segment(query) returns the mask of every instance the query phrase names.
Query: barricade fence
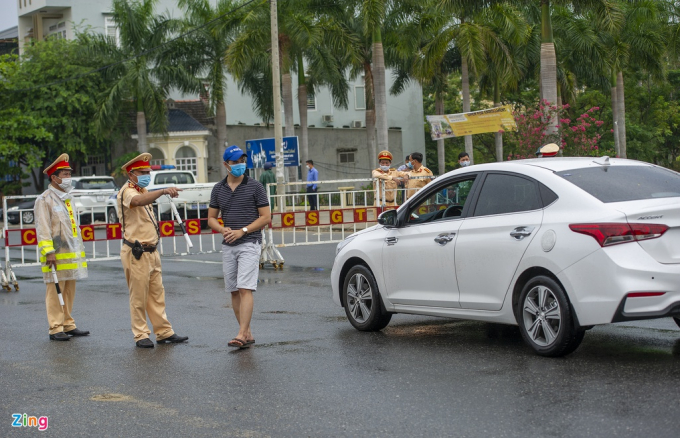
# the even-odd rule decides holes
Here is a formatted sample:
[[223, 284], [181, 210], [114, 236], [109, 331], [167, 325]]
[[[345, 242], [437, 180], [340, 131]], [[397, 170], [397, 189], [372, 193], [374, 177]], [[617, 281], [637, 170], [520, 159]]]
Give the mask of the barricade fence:
[[[272, 221], [263, 231], [263, 248], [260, 265], [270, 264], [275, 268], [283, 267], [284, 260], [277, 248], [293, 246], [340, 242], [353, 233], [376, 224], [378, 216], [382, 211], [398, 207], [384, 205], [385, 186], [383, 181], [369, 178], [314, 182], [320, 187], [327, 186], [334, 190], [314, 193], [293, 193], [269, 196], [272, 209]], [[163, 196], [152, 205], [157, 219], [160, 238], [158, 249], [161, 256], [183, 256], [221, 252], [222, 235], [210, 229], [207, 222], [210, 194], [204, 189], [186, 189], [174, 201], [194, 248], [188, 247], [182, 230], [172, 216], [169, 197]], [[101, 190], [74, 194], [73, 200], [88, 262], [116, 260], [120, 258], [123, 230], [120, 221], [120, 206], [116, 199], [117, 191]], [[0, 285], [7, 290], [20, 290], [13, 268], [41, 266], [33, 205], [27, 201], [35, 200], [39, 195], [7, 196], [3, 198], [3, 227], [5, 266], [0, 265]], [[305, 190], [307, 182], [290, 182], [285, 184], [288, 189], [299, 186]], [[316, 210], [310, 210], [310, 196], [317, 196]], [[181, 197], [203, 198], [190, 201]], [[268, 193], [273, 183], [265, 187]]]

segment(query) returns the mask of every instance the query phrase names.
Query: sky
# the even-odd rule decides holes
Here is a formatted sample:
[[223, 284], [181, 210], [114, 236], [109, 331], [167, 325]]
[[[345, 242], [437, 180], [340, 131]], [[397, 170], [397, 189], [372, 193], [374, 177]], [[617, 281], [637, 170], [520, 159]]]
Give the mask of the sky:
[[0, 31], [5, 30], [14, 26], [18, 24], [17, 12], [18, 0], [0, 0]]

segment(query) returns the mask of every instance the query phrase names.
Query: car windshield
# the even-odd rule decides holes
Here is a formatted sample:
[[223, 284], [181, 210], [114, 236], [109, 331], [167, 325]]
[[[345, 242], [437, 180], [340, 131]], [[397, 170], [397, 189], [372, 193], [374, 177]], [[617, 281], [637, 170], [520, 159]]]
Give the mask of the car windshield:
[[155, 184], [193, 184], [194, 180], [192, 175], [188, 173], [172, 172], [166, 173], [160, 173], [156, 175], [154, 180]]
[[83, 179], [75, 182], [75, 188], [85, 190], [107, 190], [116, 189], [115, 182], [111, 179]]
[[673, 197], [680, 197], [680, 174], [660, 167], [652, 166], [601, 166], [575, 169], [557, 172], [555, 173], [605, 203]]

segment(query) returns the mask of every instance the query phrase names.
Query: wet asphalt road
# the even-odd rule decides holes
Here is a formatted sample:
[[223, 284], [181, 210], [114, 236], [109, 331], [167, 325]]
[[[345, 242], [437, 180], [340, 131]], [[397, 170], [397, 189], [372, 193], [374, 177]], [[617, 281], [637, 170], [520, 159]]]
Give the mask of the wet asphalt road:
[[90, 330], [93, 335], [63, 343], [48, 341], [43, 287], [36, 268], [19, 268], [21, 292], [0, 293], [0, 436], [38, 435], [36, 428], [11, 428], [12, 412], [49, 417], [49, 436], [220, 436], [241, 437], [366, 436], [547, 437], [619, 436], [677, 437], [680, 432], [680, 329], [669, 319], [596, 327], [588, 333], [581, 347], [572, 355], [559, 359], [540, 358], [524, 346], [517, 329], [480, 323], [396, 314], [388, 328], [379, 333], [359, 333], [346, 320], [343, 310], [331, 303], [329, 278], [334, 254], [334, 244], [282, 249], [286, 262], [285, 271], [261, 270], [253, 320], [254, 348], [237, 351], [226, 346], [238, 329], [221, 278], [220, 254], [163, 259], [168, 315], [177, 333], [191, 337], [187, 344], [158, 346], [152, 350], [135, 349], [129, 325], [128, 294], [119, 261], [90, 263], [90, 278], [78, 283], [74, 314], [79, 328]]

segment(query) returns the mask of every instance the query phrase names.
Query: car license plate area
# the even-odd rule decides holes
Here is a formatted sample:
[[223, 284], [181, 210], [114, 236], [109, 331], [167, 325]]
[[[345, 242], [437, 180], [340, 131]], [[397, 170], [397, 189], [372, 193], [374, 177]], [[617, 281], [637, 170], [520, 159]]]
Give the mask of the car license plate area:
[[[197, 210], [197, 208], [199, 208], [202, 210], [207, 209], [209, 204], [188, 204], [187, 207], [190, 210]], [[198, 206], [200, 205], [200, 207]]]

